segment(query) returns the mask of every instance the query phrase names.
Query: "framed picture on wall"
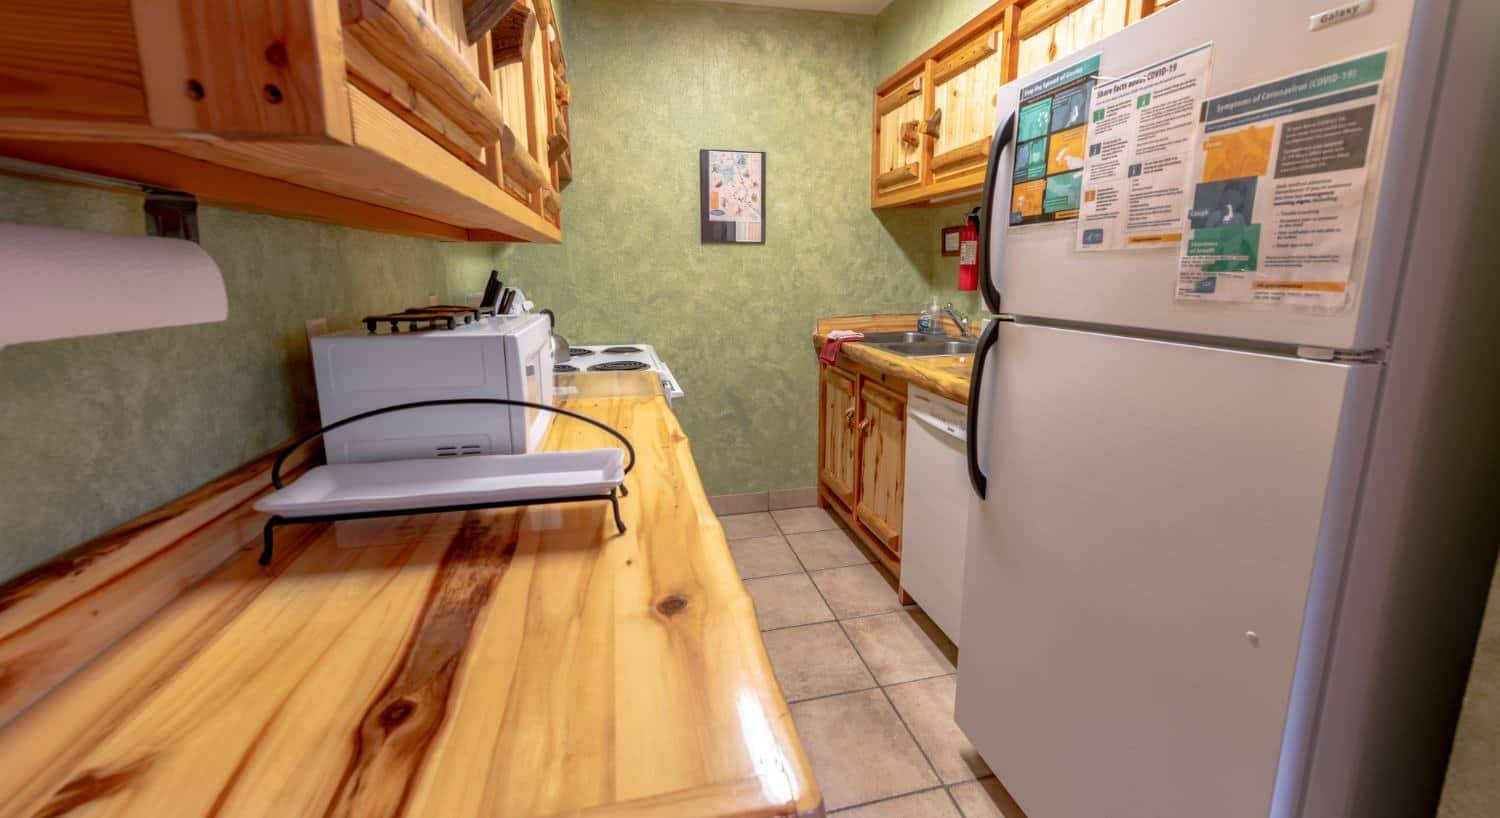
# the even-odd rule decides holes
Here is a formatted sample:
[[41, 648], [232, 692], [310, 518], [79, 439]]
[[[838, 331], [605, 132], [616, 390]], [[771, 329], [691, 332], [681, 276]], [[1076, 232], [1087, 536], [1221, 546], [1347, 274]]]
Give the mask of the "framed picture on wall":
[[703, 243], [728, 243], [765, 244], [766, 190], [765, 177], [766, 157], [764, 152], [738, 150], [704, 149], [700, 151], [700, 203], [701, 235]]

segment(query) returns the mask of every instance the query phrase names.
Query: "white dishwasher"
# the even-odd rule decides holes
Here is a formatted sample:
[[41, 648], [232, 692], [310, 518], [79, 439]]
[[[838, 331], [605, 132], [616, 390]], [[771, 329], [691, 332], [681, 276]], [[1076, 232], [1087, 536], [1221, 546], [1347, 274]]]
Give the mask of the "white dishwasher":
[[969, 492], [965, 458], [966, 406], [913, 386], [908, 394], [901, 569], [901, 585], [955, 644], [959, 644]]

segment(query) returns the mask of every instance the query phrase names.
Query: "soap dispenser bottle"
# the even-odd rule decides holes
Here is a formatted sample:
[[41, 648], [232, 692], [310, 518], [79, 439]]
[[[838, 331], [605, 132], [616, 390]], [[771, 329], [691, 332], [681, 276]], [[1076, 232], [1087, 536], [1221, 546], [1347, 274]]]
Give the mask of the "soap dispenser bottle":
[[941, 307], [937, 295], [933, 294], [929, 298], [918, 315], [917, 332], [928, 334], [937, 333], [941, 324]]

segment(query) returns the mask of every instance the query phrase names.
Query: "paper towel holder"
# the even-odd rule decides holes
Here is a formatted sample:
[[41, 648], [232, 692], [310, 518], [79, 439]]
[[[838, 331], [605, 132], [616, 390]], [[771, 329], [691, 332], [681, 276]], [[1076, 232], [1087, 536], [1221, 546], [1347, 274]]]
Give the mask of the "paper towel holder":
[[187, 192], [164, 188], [146, 187], [144, 209], [146, 216], [146, 231], [149, 236], [180, 239], [199, 243], [196, 197]]
[[146, 234], [153, 237], [174, 238], [200, 243], [197, 219], [197, 198], [186, 191], [153, 186], [117, 178], [8, 157], [0, 156], [0, 173], [131, 193], [140, 193], [145, 195]]

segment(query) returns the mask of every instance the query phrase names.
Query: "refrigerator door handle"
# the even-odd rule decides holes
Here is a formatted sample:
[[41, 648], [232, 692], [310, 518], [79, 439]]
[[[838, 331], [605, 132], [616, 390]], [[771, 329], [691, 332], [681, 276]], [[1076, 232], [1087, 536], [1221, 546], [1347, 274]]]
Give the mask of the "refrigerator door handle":
[[991, 313], [1000, 313], [1001, 293], [992, 280], [991, 259], [991, 233], [993, 226], [993, 201], [997, 179], [1003, 156], [1013, 141], [1016, 124], [1016, 114], [1012, 113], [1006, 120], [992, 142], [984, 183], [981, 204], [981, 220], [978, 251], [979, 275], [984, 302]]
[[982, 500], [986, 498], [987, 478], [979, 467], [977, 449], [980, 429], [978, 416], [979, 402], [982, 386], [984, 369], [989, 351], [996, 343], [1001, 321], [992, 319], [986, 325], [977, 346], [971, 374], [969, 398], [967, 406], [967, 433], [965, 437], [966, 463], [971, 485], [976, 495]]

